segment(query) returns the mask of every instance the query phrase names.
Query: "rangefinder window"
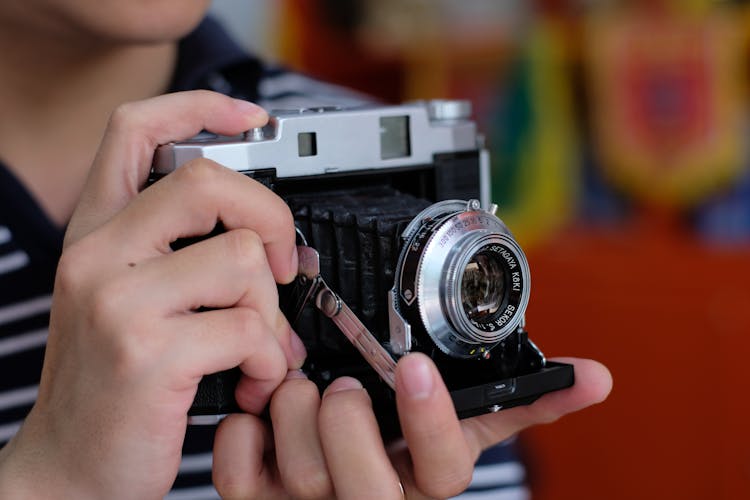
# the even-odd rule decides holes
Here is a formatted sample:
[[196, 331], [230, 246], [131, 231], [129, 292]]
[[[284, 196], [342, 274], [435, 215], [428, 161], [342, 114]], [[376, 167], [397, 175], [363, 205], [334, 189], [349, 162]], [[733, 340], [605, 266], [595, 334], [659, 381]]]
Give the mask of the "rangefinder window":
[[409, 116], [389, 116], [380, 118], [380, 135], [381, 159], [388, 159], [408, 157], [411, 153], [409, 130]]
[[298, 154], [300, 157], [317, 156], [317, 149], [316, 134], [313, 132], [298, 133]]

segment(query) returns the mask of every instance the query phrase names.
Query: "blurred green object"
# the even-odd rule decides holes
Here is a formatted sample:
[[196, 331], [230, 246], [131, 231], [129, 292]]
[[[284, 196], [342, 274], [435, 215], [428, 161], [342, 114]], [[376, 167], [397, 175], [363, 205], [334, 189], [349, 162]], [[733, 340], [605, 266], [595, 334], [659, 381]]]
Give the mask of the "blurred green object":
[[529, 245], [546, 238], [558, 230], [574, 215], [580, 165], [577, 126], [574, 111], [572, 80], [570, 72], [568, 45], [562, 26], [552, 21], [542, 21], [534, 25], [507, 75], [498, 107], [491, 118], [490, 145], [492, 156], [492, 198], [500, 205], [502, 217], [522, 244]]

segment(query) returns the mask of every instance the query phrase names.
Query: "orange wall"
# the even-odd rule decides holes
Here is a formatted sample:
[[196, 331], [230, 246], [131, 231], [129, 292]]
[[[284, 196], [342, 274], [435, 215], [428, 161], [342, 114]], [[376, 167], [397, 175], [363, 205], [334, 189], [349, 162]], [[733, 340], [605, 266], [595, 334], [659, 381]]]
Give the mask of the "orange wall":
[[579, 230], [564, 234], [530, 254], [533, 284], [528, 324], [533, 337], [548, 355], [576, 355], [594, 357], [608, 365], [614, 375], [614, 390], [604, 404], [525, 433], [534, 463], [534, 499], [728, 499], [743, 498], [750, 489], [750, 443], [748, 390], [750, 386], [747, 359], [750, 349], [750, 248], [710, 249], [698, 243], [670, 222], [650, 222], [611, 230], [605, 234]]

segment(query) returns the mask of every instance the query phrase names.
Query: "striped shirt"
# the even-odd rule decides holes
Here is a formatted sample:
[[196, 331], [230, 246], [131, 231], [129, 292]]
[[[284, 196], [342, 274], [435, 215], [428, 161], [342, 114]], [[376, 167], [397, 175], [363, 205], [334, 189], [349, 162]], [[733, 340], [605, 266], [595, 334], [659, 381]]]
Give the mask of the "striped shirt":
[[[0, 448], [13, 437], [36, 399], [48, 330], [49, 315], [55, 270], [62, 248], [63, 231], [52, 223], [23, 185], [0, 162]], [[253, 101], [270, 110], [282, 108], [331, 105], [357, 105], [367, 100], [363, 95], [275, 67], [267, 66], [244, 52], [210, 19], [206, 19], [193, 33], [180, 42], [178, 59], [171, 91], [205, 88]], [[459, 498], [472, 500], [497, 499], [518, 500], [528, 498], [523, 465], [516, 459], [512, 442], [491, 450], [480, 458], [471, 488]], [[190, 426], [187, 432], [179, 473], [168, 500], [198, 500], [219, 498], [211, 483], [213, 426]]]

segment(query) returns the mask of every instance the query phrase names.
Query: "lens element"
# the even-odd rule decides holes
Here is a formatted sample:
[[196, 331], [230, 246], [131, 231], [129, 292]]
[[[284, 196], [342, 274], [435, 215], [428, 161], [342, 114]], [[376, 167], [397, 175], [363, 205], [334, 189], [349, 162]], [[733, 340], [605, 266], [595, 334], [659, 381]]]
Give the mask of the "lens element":
[[486, 252], [480, 252], [473, 256], [464, 270], [461, 285], [461, 298], [464, 310], [470, 320], [477, 321], [485, 320], [495, 314], [500, 308], [504, 300], [505, 284], [505, 274], [501, 265], [494, 256]]

